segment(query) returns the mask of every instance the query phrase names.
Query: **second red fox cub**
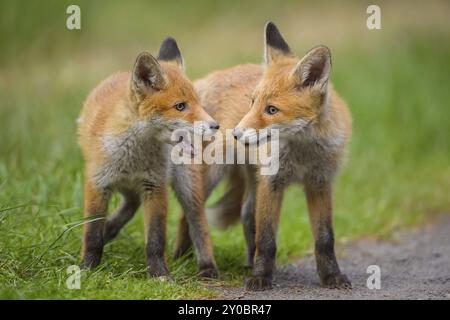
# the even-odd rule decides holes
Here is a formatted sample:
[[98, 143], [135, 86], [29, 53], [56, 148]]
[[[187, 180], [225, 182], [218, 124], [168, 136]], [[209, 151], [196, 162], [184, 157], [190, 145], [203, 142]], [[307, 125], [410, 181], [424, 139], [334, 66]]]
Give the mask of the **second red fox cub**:
[[[170, 155], [171, 134], [177, 129], [193, 131], [193, 121], [201, 121], [203, 132], [215, 132], [219, 126], [200, 106], [192, 85], [184, 75], [182, 68], [182, 57], [174, 39], [168, 37], [161, 46], [158, 59], [147, 53], [143, 53], [138, 56], [132, 72], [115, 74], [106, 79], [91, 92], [84, 105], [79, 120], [79, 140], [85, 161], [84, 213], [86, 218], [93, 219], [84, 226], [82, 257], [82, 266], [90, 268], [99, 264], [105, 242], [115, 237], [126, 222], [131, 219], [141, 203], [143, 203], [148, 271], [150, 276], [169, 276], [164, 256], [167, 206], [167, 182], [172, 177], [173, 187], [187, 218], [199, 265], [200, 276], [209, 277], [217, 277], [217, 269], [213, 258], [212, 247], [203, 210], [203, 188], [199, 166], [173, 166], [170, 161]], [[122, 205], [109, 217], [105, 220], [109, 200], [115, 190], [123, 195]]]
[[[318, 274], [323, 286], [334, 288], [350, 288], [351, 284], [345, 275], [341, 273], [335, 256], [332, 220], [332, 191], [333, 181], [343, 160], [351, 133], [351, 116], [345, 103], [336, 93], [329, 82], [331, 67], [330, 49], [322, 45], [311, 50], [301, 60], [295, 56], [273, 23], [268, 23], [265, 32], [265, 66], [249, 65], [240, 65], [230, 69], [216, 72], [197, 82], [196, 87], [204, 107], [219, 123], [222, 129], [233, 128], [236, 140], [246, 143], [255, 138], [255, 129], [279, 129], [279, 169], [276, 174], [264, 176], [259, 174], [257, 166], [217, 165], [209, 166], [206, 193], [208, 195], [222, 177], [228, 175], [230, 182], [230, 189], [218, 203], [209, 209], [209, 217], [212, 223], [224, 227], [241, 217], [243, 223], [248, 252], [248, 265], [253, 267], [252, 276], [246, 280], [246, 288], [252, 290], [270, 289], [276, 254], [276, 237], [284, 189], [291, 183], [301, 183], [304, 187], [315, 244], [315, 253]], [[182, 219], [179, 230], [187, 229]], [[179, 246], [178, 251], [187, 247], [186, 243]]]

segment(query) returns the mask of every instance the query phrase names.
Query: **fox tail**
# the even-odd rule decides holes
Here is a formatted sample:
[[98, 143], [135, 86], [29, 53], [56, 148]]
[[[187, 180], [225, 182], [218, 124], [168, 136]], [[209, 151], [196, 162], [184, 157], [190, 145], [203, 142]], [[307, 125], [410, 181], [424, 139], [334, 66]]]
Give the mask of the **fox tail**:
[[212, 226], [221, 229], [225, 229], [239, 221], [241, 214], [241, 210], [245, 189], [245, 178], [237, 173], [230, 175], [229, 183], [227, 190], [219, 200], [210, 207], [205, 210], [208, 223]]

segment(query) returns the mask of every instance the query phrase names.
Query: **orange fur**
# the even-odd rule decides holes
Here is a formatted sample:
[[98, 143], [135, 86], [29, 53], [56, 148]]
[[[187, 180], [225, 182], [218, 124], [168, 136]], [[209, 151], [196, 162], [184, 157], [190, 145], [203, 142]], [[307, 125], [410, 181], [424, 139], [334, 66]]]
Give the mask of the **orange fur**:
[[[124, 72], [113, 75], [101, 82], [89, 95], [84, 105], [79, 119], [80, 123], [78, 128], [79, 140], [88, 167], [95, 167], [101, 164], [105, 158], [103, 143], [100, 138], [108, 134], [119, 135], [138, 121], [157, 113], [169, 118], [180, 118], [190, 122], [199, 121], [214, 121], [198, 103], [198, 99], [192, 85], [179, 69], [171, 63], [161, 62], [162, 67], [168, 77], [168, 83], [165, 89], [148, 96], [140, 103], [137, 102], [131, 89], [131, 72]], [[189, 109], [185, 112], [179, 112], [172, 107], [178, 102], [187, 102]]]
[[[344, 288], [350, 287], [350, 282], [340, 271], [335, 257], [332, 221], [332, 186], [334, 178], [344, 158], [351, 133], [351, 116], [346, 104], [334, 90], [328, 78], [331, 68], [331, 57], [329, 49], [323, 46], [316, 47], [300, 60], [295, 56], [273, 23], [268, 23], [266, 27], [266, 63], [265, 67], [254, 65], [241, 65], [225, 70], [216, 72], [194, 83], [204, 108], [219, 122], [222, 129], [234, 129], [236, 139], [240, 141], [247, 129], [279, 128], [281, 145], [280, 156], [280, 169], [274, 176], [262, 176], [257, 174], [252, 179], [251, 166], [243, 170], [242, 178], [234, 181], [240, 185], [232, 185], [230, 190], [246, 185], [247, 190], [244, 201], [237, 197], [227, 200], [241, 204], [241, 212], [248, 249], [248, 263], [253, 266], [252, 276], [246, 282], [246, 288], [252, 290], [263, 290], [271, 287], [271, 277], [275, 262], [277, 228], [284, 188], [292, 182], [304, 184], [315, 242], [318, 273], [324, 286]], [[225, 170], [211, 165], [208, 173], [214, 183], [209, 188], [214, 188], [221, 176], [226, 174]], [[215, 208], [214, 213], [226, 214], [225, 211]], [[235, 217], [240, 217], [234, 212], [227, 212]], [[268, 112], [271, 107], [275, 107], [275, 112]], [[231, 221], [220, 216], [221, 221]], [[206, 195], [212, 191], [207, 189]]]
[[[177, 143], [171, 140], [171, 134], [178, 129], [193, 131], [195, 121], [199, 121], [210, 131], [217, 130], [217, 124], [201, 107], [191, 82], [186, 78], [181, 67], [182, 59], [175, 40], [167, 38], [163, 43], [157, 60], [146, 52], [138, 56], [133, 71], [115, 74], [103, 81], [91, 92], [83, 106], [78, 125], [79, 142], [85, 161], [85, 217], [91, 219], [98, 215], [98, 220], [88, 222], [84, 229], [82, 257], [82, 266], [87, 267], [95, 267], [100, 262], [104, 242], [114, 238], [143, 202], [148, 270], [150, 276], [167, 276], [168, 272], [164, 256], [167, 207], [167, 181], [175, 179], [174, 188], [177, 196], [188, 217], [189, 226], [196, 237], [194, 243], [196, 250], [201, 277], [217, 277], [217, 272], [203, 208], [203, 189], [201, 175], [195, 166], [171, 166], [169, 144]], [[105, 220], [108, 203], [113, 191], [119, 191], [123, 196], [123, 203], [112, 216]]]

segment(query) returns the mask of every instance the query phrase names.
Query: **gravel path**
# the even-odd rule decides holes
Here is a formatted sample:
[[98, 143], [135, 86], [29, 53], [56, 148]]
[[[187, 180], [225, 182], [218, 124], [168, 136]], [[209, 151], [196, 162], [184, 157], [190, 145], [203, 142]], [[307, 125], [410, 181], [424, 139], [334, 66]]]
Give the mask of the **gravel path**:
[[[338, 259], [342, 270], [352, 282], [353, 289], [348, 291], [324, 289], [320, 287], [313, 257], [306, 257], [294, 263], [278, 269], [274, 275], [274, 290], [259, 292], [246, 292], [241, 288], [223, 288], [223, 294], [222, 299], [368, 299], [450, 299], [450, 216], [446, 215], [433, 225], [425, 226], [415, 231], [402, 231], [396, 233], [391, 241], [382, 241], [371, 239], [358, 240], [338, 250]], [[367, 289], [366, 281], [370, 274], [366, 273], [368, 265], [379, 265], [381, 272], [381, 289]]]

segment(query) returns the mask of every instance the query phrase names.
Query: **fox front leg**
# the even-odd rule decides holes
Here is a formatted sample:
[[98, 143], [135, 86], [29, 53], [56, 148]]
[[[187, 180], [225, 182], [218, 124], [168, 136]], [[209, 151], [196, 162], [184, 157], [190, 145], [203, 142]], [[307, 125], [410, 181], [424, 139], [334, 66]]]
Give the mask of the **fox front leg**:
[[[196, 174], [202, 174], [203, 196], [204, 194], [203, 203], [205, 203], [209, 196], [225, 174], [225, 170], [223, 165], [210, 165], [202, 164], [200, 171], [196, 171]], [[173, 257], [176, 259], [184, 255], [192, 246], [192, 242], [189, 233], [189, 225], [184, 212], [181, 212], [181, 216], [179, 222], [174, 253]], [[188, 195], [193, 193], [190, 189], [186, 191], [183, 187], [177, 183], [185, 183], [182, 177], [186, 177], [186, 172], [187, 168], [184, 166], [174, 166], [172, 174], [172, 185], [175, 192], [180, 203], [185, 203], [185, 206], [189, 205], [186, 202], [189, 197], [185, 197], [184, 194]]]
[[108, 204], [110, 197], [110, 191], [97, 188], [93, 185], [91, 181], [87, 181], [85, 184], [84, 193], [84, 218], [89, 220], [84, 224], [83, 233], [83, 243], [81, 255], [81, 268], [95, 268], [100, 262], [103, 250], [104, 242], [103, 235], [105, 220], [105, 216], [107, 212]]
[[247, 278], [245, 282], [245, 290], [260, 291], [272, 288], [272, 276], [275, 265], [276, 253], [276, 235], [278, 226], [281, 207], [283, 192], [282, 187], [276, 187], [269, 181], [262, 179], [258, 183], [256, 197], [256, 234], [255, 239], [256, 249], [251, 277]]
[[166, 264], [165, 257], [166, 230], [167, 210], [167, 205], [168, 201], [167, 196], [167, 191], [165, 186], [153, 189], [151, 192], [143, 194], [144, 223], [145, 227], [146, 247], [146, 254], [148, 269], [148, 273], [150, 277], [170, 277], [168, 269]]
[[312, 230], [315, 240], [315, 255], [318, 274], [320, 278], [322, 286], [329, 288], [347, 289], [351, 289], [351, 284], [347, 277], [341, 273], [335, 254], [334, 245], [334, 236], [332, 222], [332, 189], [330, 183], [322, 186], [311, 186], [305, 185], [305, 191], [309, 213]]
[[188, 165], [176, 166], [173, 178], [173, 188], [183, 210], [185, 220], [181, 219], [181, 233], [179, 233], [177, 243], [178, 243], [177, 250], [183, 251], [183, 245], [188, 249], [191, 242], [193, 246], [197, 257], [199, 269], [199, 277], [208, 278], [218, 278], [218, 270], [214, 258], [213, 249], [206, 218], [204, 210], [204, 184], [203, 186], [204, 177], [202, 173], [203, 167], [200, 165]]

